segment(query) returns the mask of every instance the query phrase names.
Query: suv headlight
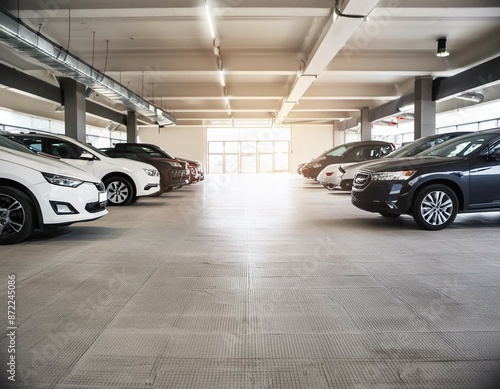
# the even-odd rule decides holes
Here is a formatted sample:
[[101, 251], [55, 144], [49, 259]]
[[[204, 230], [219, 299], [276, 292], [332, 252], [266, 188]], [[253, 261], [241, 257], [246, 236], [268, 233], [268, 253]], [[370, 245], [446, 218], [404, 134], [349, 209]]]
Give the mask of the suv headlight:
[[146, 173], [149, 176], [155, 177], [160, 175], [159, 174], [158, 170], [154, 169], [143, 169]]
[[42, 173], [42, 174], [47, 181], [52, 184], [60, 186], [71, 187], [75, 188], [79, 186], [85, 182], [83, 181], [75, 178], [48, 173]]
[[372, 180], [390, 181], [407, 180], [413, 176], [416, 171], [417, 170], [401, 170], [403, 171], [382, 172], [376, 173], [372, 173]]
[[314, 163], [313, 165], [312, 163], [312, 168], [321, 168], [324, 166], [320, 163]]

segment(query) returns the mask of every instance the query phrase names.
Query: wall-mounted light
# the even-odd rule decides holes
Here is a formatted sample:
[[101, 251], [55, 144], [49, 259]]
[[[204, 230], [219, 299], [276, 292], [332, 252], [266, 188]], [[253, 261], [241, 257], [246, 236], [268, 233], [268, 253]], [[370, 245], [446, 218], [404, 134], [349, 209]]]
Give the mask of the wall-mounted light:
[[437, 40], [437, 51], [436, 56], [439, 57], [445, 57], [449, 56], [450, 53], [446, 50], [446, 44], [447, 40], [446, 37], [442, 37]]

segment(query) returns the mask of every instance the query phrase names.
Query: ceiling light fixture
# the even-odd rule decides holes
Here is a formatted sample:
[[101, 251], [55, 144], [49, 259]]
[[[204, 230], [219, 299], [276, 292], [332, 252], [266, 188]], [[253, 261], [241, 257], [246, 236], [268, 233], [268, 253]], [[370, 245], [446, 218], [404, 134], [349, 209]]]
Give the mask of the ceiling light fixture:
[[472, 102], [477, 103], [481, 103], [483, 102], [485, 98], [483, 94], [476, 92], [469, 92], [456, 96], [456, 98]]
[[223, 87], [225, 87], [226, 83], [225, 82], [224, 73], [221, 69], [219, 72], [219, 74], [220, 82]]
[[436, 56], [439, 57], [445, 57], [449, 56], [450, 53], [446, 50], [446, 45], [447, 39], [446, 37], [442, 37], [437, 40], [437, 51]]
[[414, 110], [414, 104], [410, 104], [398, 108], [398, 111], [401, 112], [406, 113], [415, 111]]
[[205, 4], [205, 10], [206, 12], [209, 25], [209, 27], [212, 39], [215, 39], [216, 37], [216, 36], [213, 19], [212, 16], [210, 9], [210, 5], [208, 1]]

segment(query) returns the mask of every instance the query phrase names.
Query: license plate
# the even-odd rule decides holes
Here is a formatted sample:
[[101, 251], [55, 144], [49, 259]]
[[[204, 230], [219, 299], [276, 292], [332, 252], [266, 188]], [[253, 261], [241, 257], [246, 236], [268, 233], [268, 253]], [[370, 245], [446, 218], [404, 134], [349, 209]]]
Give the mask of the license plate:
[[99, 203], [107, 201], [107, 192], [99, 192], [98, 195], [98, 201]]

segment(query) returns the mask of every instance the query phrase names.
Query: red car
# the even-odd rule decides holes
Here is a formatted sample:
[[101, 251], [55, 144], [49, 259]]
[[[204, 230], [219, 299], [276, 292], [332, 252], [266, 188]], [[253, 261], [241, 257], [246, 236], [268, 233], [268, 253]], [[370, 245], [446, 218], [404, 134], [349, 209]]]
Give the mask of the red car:
[[177, 160], [183, 161], [188, 163], [190, 172], [190, 180], [189, 184], [191, 184], [199, 182], [204, 180], [205, 179], [203, 166], [200, 161], [186, 159], [184, 158], [176, 157]]

